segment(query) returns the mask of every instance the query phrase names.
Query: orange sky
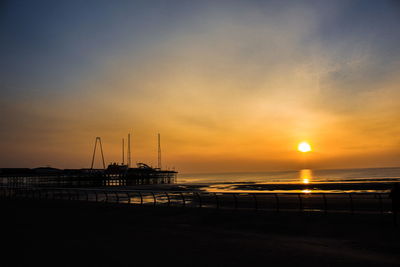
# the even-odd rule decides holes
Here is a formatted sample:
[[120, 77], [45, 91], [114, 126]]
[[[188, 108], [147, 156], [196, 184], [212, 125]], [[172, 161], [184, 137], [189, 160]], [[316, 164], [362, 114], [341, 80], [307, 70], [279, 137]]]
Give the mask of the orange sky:
[[[259, 171], [297, 169], [304, 167], [304, 158], [296, 149], [299, 142], [306, 140], [313, 146], [306, 163], [310, 168], [341, 168], [399, 166], [400, 158], [400, 58], [398, 53], [386, 54], [389, 46], [398, 42], [394, 37], [386, 45], [379, 42], [385, 34], [393, 36], [393, 32], [365, 31], [367, 14], [357, 14], [355, 19], [364, 27], [350, 28], [340, 13], [349, 7], [341, 6], [333, 11], [311, 6], [288, 6], [267, 14], [249, 4], [244, 7], [221, 9], [205, 8], [162, 31], [146, 28], [136, 29], [147, 41], [138, 41], [124, 32], [107, 47], [93, 47], [93, 53], [82, 66], [76, 64], [53, 81], [31, 77], [14, 88], [30, 88], [1, 94], [2, 122], [0, 167], [31, 167], [48, 165], [63, 168], [89, 167], [95, 136], [102, 136], [106, 162], [120, 161], [121, 139], [131, 132], [133, 161], [141, 161], [155, 165], [157, 157], [156, 134], [161, 132], [164, 167], [174, 167], [181, 172]], [[63, 37], [60, 41], [65, 46], [80, 50], [91, 42], [81, 27], [79, 36]], [[68, 57], [61, 45], [55, 53]], [[330, 28], [340, 27], [343, 32], [337, 33]], [[124, 23], [137, 27], [128, 18]], [[79, 63], [80, 57], [74, 54]]]

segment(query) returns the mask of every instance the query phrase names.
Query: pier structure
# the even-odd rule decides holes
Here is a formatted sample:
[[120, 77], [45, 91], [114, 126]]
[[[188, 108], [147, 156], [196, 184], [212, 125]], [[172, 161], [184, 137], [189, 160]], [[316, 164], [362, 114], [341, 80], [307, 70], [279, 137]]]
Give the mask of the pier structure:
[[[127, 137], [126, 162], [125, 164], [125, 139], [122, 139], [122, 164], [112, 163], [106, 168], [101, 137], [96, 137], [91, 162], [90, 168], [76, 169], [60, 169], [48, 167], [30, 168], [0, 168], [0, 186], [23, 187], [95, 187], [120, 186], [127, 186], [151, 184], [169, 184], [176, 183], [177, 176], [177, 172], [173, 170], [163, 170], [161, 167], [161, 155], [160, 134], [158, 134], [158, 160], [157, 167], [154, 168], [144, 163], [137, 163], [135, 168], [131, 168], [131, 134], [129, 133]], [[99, 146], [103, 169], [98, 169], [94, 168], [97, 146]]]
[[153, 168], [143, 163], [138, 163], [136, 168], [130, 168], [126, 165], [119, 165], [115, 163], [109, 165], [107, 169], [60, 169], [45, 167], [31, 169], [27, 168], [0, 168], [0, 185], [16, 187], [97, 187], [120, 186], [126, 186], [150, 184], [170, 184], [176, 182], [177, 172], [169, 170], [161, 170], [157, 168]]

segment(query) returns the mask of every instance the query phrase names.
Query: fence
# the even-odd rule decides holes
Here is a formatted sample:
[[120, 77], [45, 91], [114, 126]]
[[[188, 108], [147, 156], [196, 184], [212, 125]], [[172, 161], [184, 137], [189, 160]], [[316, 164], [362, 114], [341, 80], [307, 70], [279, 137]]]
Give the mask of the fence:
[[296, 211], [305, 212], [309, 211], [322, 212], [373, 213], [380, 213], [382, 214], [391, 212], [391, 201], [388, 194], [384, 193], [238, 193], [216, 192], [190, 191], [157, 191], [135, 190], [124, 190], [81, 188], [20, 188], [0, 187], [0, 197], [10, 199], [32, 199], [55, 200], [81, 201], [114, 203], [139, 206], [152, 206], [205, 208], [243, 210], [266, 211], [280, 212], [283, 211]]

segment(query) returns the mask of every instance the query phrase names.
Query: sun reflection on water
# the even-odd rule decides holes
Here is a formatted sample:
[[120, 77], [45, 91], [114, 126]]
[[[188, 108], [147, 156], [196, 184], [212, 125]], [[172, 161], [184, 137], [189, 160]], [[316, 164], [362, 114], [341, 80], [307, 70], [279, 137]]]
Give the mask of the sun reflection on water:
[[300, 171], [300, 178], [301, 182], [305, 184], [309, 184], [312, 178], [312, 170], [310, 169], [303, 169], [301, 170]]

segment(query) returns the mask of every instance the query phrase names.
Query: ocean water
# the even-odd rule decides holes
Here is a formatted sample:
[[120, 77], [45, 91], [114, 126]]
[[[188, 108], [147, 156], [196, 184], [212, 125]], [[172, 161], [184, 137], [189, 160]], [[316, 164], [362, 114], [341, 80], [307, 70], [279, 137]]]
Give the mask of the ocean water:
[[231, 182], [252, 182], [275, 183], [285, 183], [322, 182], [358, 182], [362, 181], [369, 182], [394, 181], [400, 181], [400, 167], [394, 167], [390, 168], [373, 168], [349, 169], [313, 170], [309, 169], [285, 171], [267, 172], [254, 172], [232, 173], [215, 173], [193, 174], [179, 174], [179, 183], [208, 183]]
[[286, 171], [267, 172], [229, 173], [186, 174], [178, 174], [178, 183], [185, 185], [196, 185], [203, 190], [211, 191], [253, 192], [258, 191], [291, 192], [388, 192], [394, 182], [400, 182], [400, 167], [393, 167], [389, 168], [378, 168], [344, 169], [316, 170], [309, 169]]

